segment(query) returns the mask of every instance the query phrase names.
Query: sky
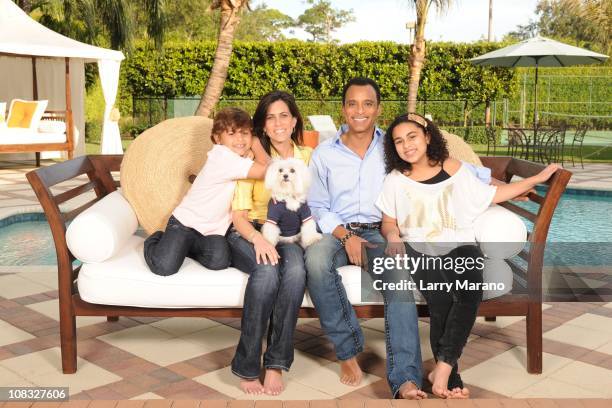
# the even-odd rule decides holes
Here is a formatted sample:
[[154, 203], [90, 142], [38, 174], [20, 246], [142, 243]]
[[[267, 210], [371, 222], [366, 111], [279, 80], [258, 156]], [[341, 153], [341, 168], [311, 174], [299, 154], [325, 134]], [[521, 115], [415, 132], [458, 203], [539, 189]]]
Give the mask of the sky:
[[[409, 7], [410, 0], [331, 0], [332, 6], [337, 9], [352, 9], [356, 21], [345, 25], [334, 33], [333, 37], [343, 43], [353, 42], [362, 40], [379, 41], [385, 40], [403, 43], [410, 42], [406, 23], [415, 20], [415, 11]], [[469, 42], [486, 39], [488, 30], [488, 8], [489, 0], [455, 0], [452, 7], [444, 15], [438, 15], [435, 10], [431, 10], [426, 28], [426, 39], [436, 41]], [[518, 24], [524, 25], [534, 18], [537, 0], [493, 0], [493, 35], [495, 40], [501, 40], [505, 34], [515, 29]], [[305, 0], [254, 0], [252, 6], [264, 3], [270, 8], [274, 8], [294, 18], [298, 17], [308, 6]], [[288, 37], [295, 37], [306, 40], [311, 36], [298, 28], [293, 36], [289, 34]]]

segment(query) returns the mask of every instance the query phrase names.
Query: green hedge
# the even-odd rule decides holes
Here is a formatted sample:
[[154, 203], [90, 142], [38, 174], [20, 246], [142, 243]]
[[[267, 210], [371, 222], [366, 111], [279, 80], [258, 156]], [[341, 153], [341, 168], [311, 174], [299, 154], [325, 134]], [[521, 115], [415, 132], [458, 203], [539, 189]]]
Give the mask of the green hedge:
[[[409, 46], [388, 42], [363, 42], [344, 45], [320, 44], [295, 41], [264, 43], [237, 42], [234, 47], [223, 95], [228, 98], [257, 98], [274, 89], [288, 89], [298, 98], [317, 98], [326, 99], [339, 97], [344, 83], [353, 76], [369, 76], [377, 80], [380, 85], [383, 98], [403, 100], [407, 97], [408, 62]], [[469, 44], [429, 43], [428, 56], [422, 75], [419, 99], [467, 99], [481, 101], [489, 99], [499, 99], [512, 95], [516, 90], [513, 70], [498, 68], [482, 68], [473, 66], [468, 59], [497, 48], [499, 44], [481, 43]], [[136, 47], [123, 66], [124, 87], [126, 92], [133, 95], [166, 96], [200, 95], [205, 86], [214, 59], [215, 43], [209, 42], [168, 45], [161, 53], [145, 47]]]
[[[331, 114], [340, 121], [340, 110], [335, 101], [340, 98], [343, 85], [350, 78], [356, 76], [371, 76], [380, 84], [382, 96], [385, 102], [381, 124], [388, 122], [398, 113], [404, 111], [407, 94], [409, 46], [389, 42], [364, 42], [342, 45], [319, 44], [295, 41], [269, 43], [235, 42], [220, 107], [237, 99], [251, 99], [237, 104], [249, 108], [265, 93], [274, 89], [284, 89], [293, 93], [297, 99], [312, 100], [301, 103], [304, 115], [315, 113]], [[418, 112], [431, 114], [437, 122], [443, 125], [462, 126], [464, 108], [470, 112], [467, 125], [484, 125], [484, 101], [509, 99], [509, 122], [520, 121], [519, 105], [525, 71], [528, 76], [524, 87], [526, 101], [532, 102], [533, 69], [515, 69], [475, 67], [468, 60], [473, 57], [501, 47], [507, 44], [481, 42], [469, 44], [443, 43], [427, 43], [427, 60], [422, 73], [418, 97]], [[210, 42], [190, 42], [179, 44], [168, 44], [162, 53], [143, 46], [134, 48], [122, 66], [118, 104], [124, 115], [132, 111], [132, 96], [152, 96], [169, 98], [202, 94], [213, 62], [216, 43]], [[545, 123], [561, 120], [574, 126], [582, 122], [585, 115], [602, 115], [603, 119], [584, 118], [584, 121], [595, 127], [609, 127], [609, 103], [612, 98], [612, 66], [552, 68], [540, 69], [539, 110], [572, 114], [574, 118], [543, 114], [540, 119]], [[526, 125], [532, 121], [533, 104], [527, 103], [525, 115]], [[500, 102], [496, 107], [496, 123], [501, 123], [503, 108]], [[548, 101], [572, 101], [564, 104], [548, 104]], [[600, 103], [588, 105], [589, 100]], [[461, 100], [469, 101], [466, 107]]]

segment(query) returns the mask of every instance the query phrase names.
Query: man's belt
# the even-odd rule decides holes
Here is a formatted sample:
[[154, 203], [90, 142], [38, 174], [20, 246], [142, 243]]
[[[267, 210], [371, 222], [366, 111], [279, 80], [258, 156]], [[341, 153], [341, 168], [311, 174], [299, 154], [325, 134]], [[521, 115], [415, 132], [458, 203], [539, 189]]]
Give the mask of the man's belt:
[[368, 229], [374, 230], [375, 229], [380, 229], [381, 225], [381, 222], [368, 223], [352, 222], [351, 223], [345, 224], [344, 227], [349, 230]]

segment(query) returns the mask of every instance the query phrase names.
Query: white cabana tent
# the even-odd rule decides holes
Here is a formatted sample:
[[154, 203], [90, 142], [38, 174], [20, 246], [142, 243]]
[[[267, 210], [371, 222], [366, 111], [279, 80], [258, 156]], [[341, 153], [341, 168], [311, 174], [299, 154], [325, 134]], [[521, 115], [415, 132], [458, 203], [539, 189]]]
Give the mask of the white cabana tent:
[[72, 131], [75, 155], [85, 154], [85, 125], [84, 106], [85, 92], [84, 63], [97, 63], [106, 106], [105, 107], [101, 149], [103, 154], [121, 154], [122, 150], [118, 123], [111, 120], [111, 112], [115, 103], [119, 79], [120, 62], [125, 58], [122, 52], [97, 47], [71, 39], [49, 29], [32, 19], [10, 0], [0, 0], [0, 101], [10, 102], [13, 98], [30, 99], [49, 99], [48, 110], [66, 110], [66, 119], [68, 131]]

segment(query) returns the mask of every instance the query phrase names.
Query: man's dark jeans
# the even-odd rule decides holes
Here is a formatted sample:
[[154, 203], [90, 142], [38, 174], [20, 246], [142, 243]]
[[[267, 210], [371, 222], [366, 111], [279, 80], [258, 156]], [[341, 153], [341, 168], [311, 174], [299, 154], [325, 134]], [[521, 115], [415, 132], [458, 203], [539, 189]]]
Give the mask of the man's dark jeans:
[[247, 241], [236, 231], [232, 230], [228, 235], [228, 241], [232, 252], [233, 266], [250, 275], [245, 293], [241, 325], [241, 337], [231, 366], [233, 373], [242, 378], [254, 379], [259, 377], [261, 369], [262, 340], [269, 323], [266, 351], [263, 360], [265, 369], [274, 368], [288, 371], [294, 359], [293, 337], [300, 307], [304, 297], [306, 276], [303, 250], [298, 244], [279, 243], [276, 247], [280, 257], [278, 265], [256, 264], [254, 245]]
[[210, 235], [204, 236], [197, 231], [180, 223], [175, 217], [171, 216], [168, 221], [165, 232], [157, 231], [146, 239], [144, 245], [144, 256], [147, 264], [153, 273], [163, 276], [168, 276], [177, 273], [184, 261], [185, 257], [189, 257], [195, 260], [208, 269], [215, 270], [226, 269], [230, 264], [230, 250], [225, 237], [220, 235]]

